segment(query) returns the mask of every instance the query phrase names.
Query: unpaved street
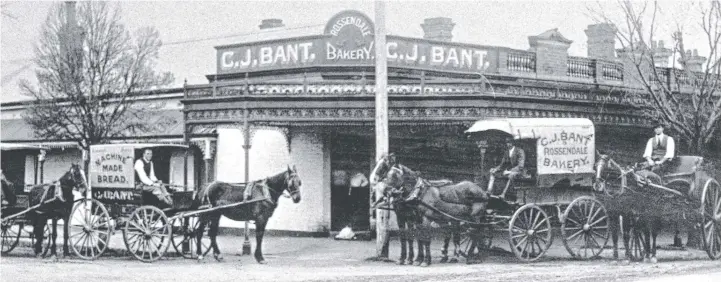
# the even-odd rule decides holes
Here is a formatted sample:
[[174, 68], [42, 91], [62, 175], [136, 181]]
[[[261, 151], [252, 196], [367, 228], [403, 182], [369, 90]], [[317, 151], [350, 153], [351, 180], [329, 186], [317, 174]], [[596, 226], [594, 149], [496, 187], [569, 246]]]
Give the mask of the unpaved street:
[[[209, 281], [440, 281], [631, 281], [666, 278], [668, 282], [688, 278], [694, 281], [721, 281], [721, 261], [710, 261], [703, 252], [695, 250], [659, 250], [660, 262], [656, 264], [640, 263], [625, 264], [610, 260], [611, 250], [604, 251], [604, 259], [592, 261], [572, 261], [560, 243], [554, 245], [544, 260], [529, 264], [520, 263], [510, 254], [502, 252], [494, 253], [481, 264], [468, 265], [464, 263], [452, 264], [439, 264], [440, 244], [433, 242], [434, 264], [427, 268], [400, 266], [390, 263], [366, 260], [374, 254], [374, 242], [362, 241], [337, 241], [326, 238], [302, 238], [268, 237], [265, 243], [267, 265], [259, 265], [250, 256], [236, 256], [242, 243], [242, 237], [223, 236], [218, 239], [225, 258], [222, 263], [209, 258], [202, 262], [174, 257], [169, 257], [151, 264], [144, 263], [114, 254], [108, 254], [95, 261], [84, 261], [71, 258], [53, 262], [31, 258], [28, 248], [19, 248], [1, 260], [2, 281]], [[392, 242], [391, 257], [398, 258], [398, 242]], [[499, 240], [495, 245], [502, 248], [506, 242]]]

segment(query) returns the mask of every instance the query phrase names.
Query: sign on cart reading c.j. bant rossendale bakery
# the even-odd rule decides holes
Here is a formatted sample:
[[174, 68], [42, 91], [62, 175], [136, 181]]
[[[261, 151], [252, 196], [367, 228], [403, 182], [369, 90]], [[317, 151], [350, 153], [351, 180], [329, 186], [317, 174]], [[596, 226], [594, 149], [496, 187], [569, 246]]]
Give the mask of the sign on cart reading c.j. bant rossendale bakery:
[[542, 131], [541, 136], [537, 141], [537, 166], [538, 174], [589, 173], [594, 173], [595, 144], [593, 127], [575, 127], [577, 128], [559, 129], [547, 129]]
[[132, 147], [128, 146], [98, 146], [96, 147], [91, 147], [90, 171], [91, 187], [96, 188], [134, 188], [134, 151]]
[[[374, 66], [375, 49], [374, 34], [375, 29], [372, 20], [361, 12], [349, 10], [336, 14], [327, 23], [323, 34], [267, 41], [236, 44], [216, 47], [217, 53], [217, 74], [224, 74], [312, 67]], [[428, 40], [395, 36], [387, 36], [386, 48], [389, 67], [398, 67], [444, 71], [475, 73], [495, 71], [498, 50], [494, 47]]]

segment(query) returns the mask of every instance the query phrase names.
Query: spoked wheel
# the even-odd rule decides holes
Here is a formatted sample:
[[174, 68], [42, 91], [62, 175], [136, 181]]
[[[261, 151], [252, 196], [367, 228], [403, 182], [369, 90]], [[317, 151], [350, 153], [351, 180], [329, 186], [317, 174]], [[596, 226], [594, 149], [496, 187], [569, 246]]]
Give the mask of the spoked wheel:
[[16, 223], [16, 219], [9, 219], [7, 220], [2, 220], [1, 225], [1, 243], [2, 247], [1, 252], [3, 254], [7, 254], [13, 250], [17, 246], [19, 242], [23, 227], [23, 223]]
[[171, 237], [172, 229], [164, 212], [156, 207], [152, 206], [141, 206], [135, 210], [127, 220], [123, 232], [124, 241], [127, 249], [135, 258], [144, 262], [152, 262], [162, 258], [171, 243]]
[[[182, 255], [185, 258], [190, 258], [194, 259], [198, 258], [197, 251], [197, 236], [200, 231], [199, 229], [200, 223], [199, 218], [196, 216], [186, 218], [176, 218], [171, 221], [173, 230], [172, 231], [172, 244], [177, 253]], [[201, 255], [205, 257], [210, 250], [211, 243], [206, 228], [203, 233], [201, 239]]]
[[466, 258], [466, 262], [469, 264], [476, 262], [476, 259], [481, 259], [488, 253], [483, 253], [489, 251], [492, 245], [493, 231], [491, 228], [484, 228], [482, 229], [470, 230], [462, 233], [461, 235], [460, 250], [461, 248], [460, 255]]
[[561, 231], [564, 245], [569, 253], [576, 259], [587, 259], [598, 258], [606, 245], [610, 236], [610, 220], [604, 206], [597, 200], [591, 197], [584, 196], [576, 199], [568, 206], [564, 213], [561, 227]]
[[73, 208], [70, 216], [69, 237], [69, 243], [75, 255], [86, 260], [92, 260], [102, 255], [108, 248], [109, 240], [112, 228], [110, 217], [108, 211], [102, 203], [94, 199], [82, 199], [77, 201]]
[[547, 213], [537, 206], [532, 204], [528, 204], [523, 206], [515, 212], [509, 224], [509, 241], [511, 249], [517, 258], [525, 262], [530, 262], [535, 261], [542, 257], [549, 248], [552, 242], [552, 238], [551, 223]]
[[704, 190], [702, 196], [702, 202], [701, 213], [703, 216], [703, 222], [702, 231], [704, 246], [708, 255], [713, 260], [721, 258], [721, 187], [718, 182], [712, 179], [709, 179], [704, 186]]
[[628, 253], [630, 256], [630, 260], [634, 262], [638, 262], [643, 261], [645, 252], [644, 253], [645, 243], [645, 239], [642, 232], [637, 227], [631, 226], [629, 230], [629, 235], [630, 237], [629, 241], [629, 245], [624, 247], [628, 248]]

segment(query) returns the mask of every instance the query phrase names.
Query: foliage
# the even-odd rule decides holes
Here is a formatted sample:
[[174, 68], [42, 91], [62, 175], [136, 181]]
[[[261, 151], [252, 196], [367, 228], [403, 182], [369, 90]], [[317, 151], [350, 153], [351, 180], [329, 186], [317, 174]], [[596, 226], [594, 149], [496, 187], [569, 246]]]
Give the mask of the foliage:
[[26, 112], [24, 118], [33, 128], [38, 137], [53, 140], [75, 140], [85, 151], [93, 144], [101, 143], [108, 139], [123, 136], [150, 129], [152, 125], [146, 124], [153, 106], [143, 103], [141, 94], [149, 93], [172, 82], [172, 75], [168, 73], [159, 73], [154, 70], [162, 43], [158, 32], [153, 28], [141, 28], [131, 36], [121, 21], [119, 6], [110, 7], [107, 2], [80, 2], [76, 10], [74, 4], [62, 3], [55, 6], [50, 13], [43, 27], [40, 41], [35, 50], [37, 86], [30, 85], [27, 81], [22, 81], [20, 86], [23, 94], [34, 98], [34, 103]]

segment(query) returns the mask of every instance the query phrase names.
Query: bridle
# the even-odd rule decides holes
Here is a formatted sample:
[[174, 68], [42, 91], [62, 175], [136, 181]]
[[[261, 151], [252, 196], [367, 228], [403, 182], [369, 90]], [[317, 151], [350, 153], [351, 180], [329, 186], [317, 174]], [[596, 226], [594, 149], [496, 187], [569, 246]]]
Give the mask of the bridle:
[[[87, 188], [87, 179], [83, 170], [73, 165], [70, 170], [69, 172], [70, 176], [70, 180], [74, 183], [74, 185], [73, 189], [76, 190], [80, 191], [79, 187], [84, 186], [86, 190]], [[80, 182], [77, 178], [76, 173], [79, 172], [80, 174]]]
[[[299, 178], [297, 173], [294, 171], [292, 172], [288, 172], [288, 175], [286, 183], [286, 190], [289, 194], [288, 197], [292, 197], [295, 196], [300, 193], [300, 189], [295, 184], [297, 179]], [[292, 189], [290, 188], [296, 188], [294, 189], [290, 190]]]

